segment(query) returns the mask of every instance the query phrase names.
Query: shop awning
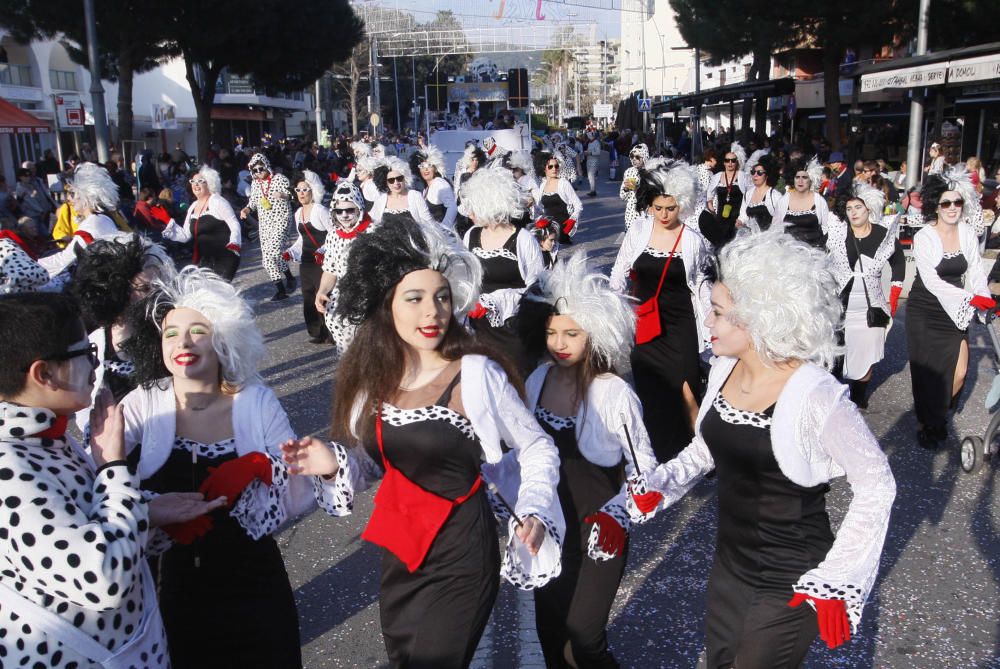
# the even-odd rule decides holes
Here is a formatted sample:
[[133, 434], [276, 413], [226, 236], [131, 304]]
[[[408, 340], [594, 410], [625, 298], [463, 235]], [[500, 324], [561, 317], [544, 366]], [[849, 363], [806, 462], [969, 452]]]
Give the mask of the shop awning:
[[860, 76], [862, 93], [891, 89], [900, 89], [995, 80], [1000, 79], [1000, 42], [998, 42], [891, 60], [859, 67], [857, 72]]
[[42, 134], [49, 133], [51, 129], [48, 123], [37, 118], [28, 112], [22, 110], [4, 99], [0, 97], [0, 134]]
[[754, 81], [718, 87], [695, 93], [672, 97], [668, 100], [653, 105], [653, 111], [654, 115], [680, 110], [686, 107], [691, 107], [761, 97], [775, 97], [795, 93], [795, 80], [790, 77], [783, 78], [760, 81]]

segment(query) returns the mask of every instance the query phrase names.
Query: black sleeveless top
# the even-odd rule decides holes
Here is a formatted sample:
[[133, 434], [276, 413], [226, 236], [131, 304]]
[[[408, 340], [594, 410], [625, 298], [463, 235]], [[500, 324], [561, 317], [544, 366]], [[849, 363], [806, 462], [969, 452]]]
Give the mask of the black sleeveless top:
[[560, 224], [571, 218], [567, 205], [557, 192], [552, 193], [544, 193], [540, 199], [540, 203], [546, 216], [554, 220]]
[[524, 288], [525, 284], [519, 267], [517, 252], [517, 238], [519, 233], [515, 231], [500, 249], [486, 250], [482, 248], [481, 237], [483, 228], [475, 227], [470, 231], [469, 248], [480, 260], [483, 270], [482, 293], [488, 293], [498, 289], [511, 288]]
[[325, 242], [327, 231], [316, 228], [308, 222], [298, 224], [298, 231], [302, 239], [302, 243], [301, 264], [316, 264], [315, 253]]

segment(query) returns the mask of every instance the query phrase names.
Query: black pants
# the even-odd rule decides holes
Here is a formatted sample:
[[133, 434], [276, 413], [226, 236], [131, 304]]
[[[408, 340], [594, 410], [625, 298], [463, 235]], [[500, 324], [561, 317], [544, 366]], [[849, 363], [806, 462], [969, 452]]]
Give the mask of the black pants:
[[308, 333], [311, 337], [329, 339], [330, 335], [326, 328], [324, 317], [315, 307], [315, 301], [322, 274], [322, 267], [314, 263], [302, 263], [300, 267], [300, 282], [303, 301], [303, 315]]
[[545, 658], [548, 669], [569, 669], [564, 657], [565, 645], [569, 643], [576, 666], [580, 669], [617, 669], [619, 665], [608, 648], [606, 631], [610, 610], [622, 578], [627, 560], [628, 545], [615, 559], [598, 563], [585, 555], [564, 556], [563, 570], [558, 578], [534, 592], [536, 628]]

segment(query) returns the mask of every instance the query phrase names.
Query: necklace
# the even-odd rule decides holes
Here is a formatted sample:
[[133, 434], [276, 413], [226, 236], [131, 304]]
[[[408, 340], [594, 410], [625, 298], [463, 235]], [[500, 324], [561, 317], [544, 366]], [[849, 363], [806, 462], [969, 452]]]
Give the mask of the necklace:
[[190, 404], [185, 405], [181, 402], [180, 398], [175, 398], [177, 402], [179, 408], [183, 410], [198, 411], [204, 411], [210, 406], [218, 399], [219, 395], [214, 395], [205, 405], [201, 406], [194, 406]]

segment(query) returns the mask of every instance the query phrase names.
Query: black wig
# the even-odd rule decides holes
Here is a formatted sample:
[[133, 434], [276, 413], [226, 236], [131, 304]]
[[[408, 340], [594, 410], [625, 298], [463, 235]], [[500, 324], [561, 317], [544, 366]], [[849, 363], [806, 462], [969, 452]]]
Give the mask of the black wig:
[[98, 240], [77, 252], [78, 258], [69, 291], [79, 304], [86, 326], [90, 330], [109, 326], [120, 317], [130, 302], [134, 278], [144, 270], [145, 250], [141, 239], [136, 235], [126, 242], [109, 239]]

